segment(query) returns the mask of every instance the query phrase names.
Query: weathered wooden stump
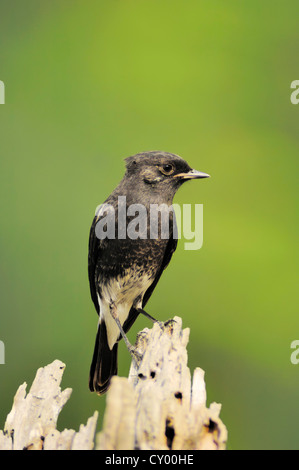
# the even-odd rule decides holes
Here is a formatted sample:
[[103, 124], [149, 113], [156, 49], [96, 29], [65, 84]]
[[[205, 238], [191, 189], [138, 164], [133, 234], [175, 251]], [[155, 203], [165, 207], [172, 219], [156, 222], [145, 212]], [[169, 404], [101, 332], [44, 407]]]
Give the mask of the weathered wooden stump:
[[20, 386], [15, 396], [13, 406], [6, 420], [4, 431], [0, 431], [0, 449], [7, 450], [32, 449], [58, 450], [92, 449], [105, 450], [219, 450], [226, 449], [227, 431], [219, 416], [221, 406], [215, 403], [206, 408], [206, 392], [203, 372], [199, 367], [194, 370], [192, 381], [190, 371], [187, 365], [187, 352], [186, 348], [189, 338], [189, 329], [182, 329], [182, 319], [176, 317], [163, 327], [156, 323], [151, 330], [146, 328], [138, 334], [136, 346], [143, 357], [139, 365], [132, 361], [129, 378], [113, 377], [108, 396], [102, 431], [96, 435], [97, 412], [88, 420], [86, 426], [81, 425], [79, 431], [70, 430], [58, 431], [56, 427], [59, 413], [70, 397], [72, 390], [68, 388], [61, 392], [60, 385], [65, 365], [57, 360], [45, 367], [38, 370], [30, 391], [26, 396], [26, 383]]

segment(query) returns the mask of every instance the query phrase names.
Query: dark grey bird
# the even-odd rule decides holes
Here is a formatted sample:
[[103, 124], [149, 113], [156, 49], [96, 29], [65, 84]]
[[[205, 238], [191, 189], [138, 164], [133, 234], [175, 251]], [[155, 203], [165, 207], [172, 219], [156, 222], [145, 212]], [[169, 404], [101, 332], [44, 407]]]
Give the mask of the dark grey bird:
[[[92, 362], [90, 370], [89, 389], [101, 395], [109, 388], [111, 377], [117, 374], [117, 356], [118, 342], [122, 337], [134, 358], [136, 354], [126, 335], [140, 313], [144, 314], [154, 320], [144, 309], [164, 270], [168, 265], [177, 246], [177, 240], [175, 236], [175, 216], [172, 210], [168, 211], [168, 233], [162, 230], [162, 213], [172, 208], [173, 198], [179, 187], [187, 180], [209, 177], [209, 175], [192, 169], [182, 158], [174, 154], [158, 151], [150, 151], [126, 158], [126, 172], [121, 182], [96, 213], [90, 230], [88, 264], [89, 279], [91, 296], [99, 317], [98, 328]], [[162, 208], [159, 218], [151, 219], [151, 208], [158, 207]], [[139, 212], [138, 223], [134, 216]]]

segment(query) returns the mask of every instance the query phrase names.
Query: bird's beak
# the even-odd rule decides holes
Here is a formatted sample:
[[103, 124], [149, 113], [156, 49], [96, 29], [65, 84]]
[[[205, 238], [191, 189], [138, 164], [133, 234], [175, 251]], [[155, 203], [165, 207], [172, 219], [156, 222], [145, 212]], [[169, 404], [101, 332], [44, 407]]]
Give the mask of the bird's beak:
[[193, 179], [206, 178], [210, 177], [210, 175], [196, 170], [194, 169], [193, 169], [186, 173], [180, 173], [173, 176], [178, 177], [179, 177], [183, 179]]

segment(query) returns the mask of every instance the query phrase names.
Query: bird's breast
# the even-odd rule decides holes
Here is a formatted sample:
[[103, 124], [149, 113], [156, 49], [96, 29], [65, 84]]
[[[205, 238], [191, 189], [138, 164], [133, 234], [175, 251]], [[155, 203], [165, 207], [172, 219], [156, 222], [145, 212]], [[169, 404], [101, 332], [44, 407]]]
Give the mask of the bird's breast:
[[114, 309], [122, 326], [128, 317], [131, 308], [134, 303], [136, 308], [142, 307], [142, 299], [145, 292], [153, 281], [150, 273], [142, 270], [137, 266], [133, 266], [121, 275], [100, 282], [98, 296], [100, 307], [100, 321], [104, 320], [106, 325], [109, 348], [112, 349], [119, 336], [119, 330], [117, 325], [111, 314], [111, 309]]
[[147, 239], [127, 240], [118, 240], [103, 240], [100, 256], [97, 261], [97, 272], [103, 279], [120, 276], [126, 278], [129, 272], [134, 271], [137, 277], [147, 272], [151, 275], [159, 269], [162, 263], [168, 240], [153, 240]]

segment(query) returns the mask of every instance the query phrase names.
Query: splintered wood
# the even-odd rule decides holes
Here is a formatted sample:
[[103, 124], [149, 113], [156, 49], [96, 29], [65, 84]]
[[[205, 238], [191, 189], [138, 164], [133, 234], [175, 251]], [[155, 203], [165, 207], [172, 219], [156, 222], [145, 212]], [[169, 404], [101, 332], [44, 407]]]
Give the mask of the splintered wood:
[[66, 430], [59, 432], [56, 428], [57, 420], [60, 412], [72, 393], [72, 389], [68, 388], [61, 392], [60, 385], [65, 366], [62, 362], [56, 360], [51, 364], [43, 368], [38, 369], [36, 376], [28, 394], [26, 395], [27, 384], [25, 383], [19, 387], [14, 399], [12, 410], [8, 415], [5, 423], [4, 432], [0, 431], [0, 449], [9, 450], [39, 450], [43, 449], [48, 450], [63, 450], [92, 449], [94, 441], [98, 412], [94, 413], [93, 417], [89, 419], [86, 426], [81, 426], [78, 433], [72, 430]]
[[97, 448], [113, 450], [135, 449], [148, 450], [222, 450], [226, 448], [227, 431], [219, 416], [221, 405], [214, 403], [207, 409], [206, 404], [206, 391], [204, 379], [204, 372], [199, 368], [195, 369], [192, 382], [190, 371], [187, 365], [187, 352], [186, 348], [189, 338], [189, 329], [182, 330], [182, 319], [176, 316], [173, 320], [163, 327], [156, 323], [151, 330], [146, 329], [138, 334], [136, 345], [139, 353], [144, 357], [140, 364], [132, 363], [128, 380], [120, 377], [113, 377], [110, 391], [108, 393], [103, 431], [97, 435]]
[[189, 338], [189, 329], [182, 330], [182, 319], [176, 316], [173, 320], [164, 325], [156, 323], [151, 330], [145, 329], [138, 334], [136, 345], [142, 359], [139, 365], [132, 361], [129, 378], [113, 377], [111, 387], [108, 392], [102, 431], [95, 436], [98, 413], [94, 413], [85, 426], [81, 424], [79, 432], [66, 429], [60, 432], [56, 428], [59, 413], [70, 397], [72, 389], [61, 390], [60, 385], [65, 367], [63, 363], [57, 360], [45, 367], [38, 370], [30, 391], [26, 396], [27, 383], [20, 386], [15, 396], [13, 406], [6, 420], [4, 431], [0, 431], [0, 450], [38, 449], [51, 450], [89, 450], [94, 448], [100, 450], [222, 450], [226, 448], [227, 431], [219, 416], [221, 406], [215, 403], [206, 408], [206, 391], [203, 371], [199, 368], [195, 369], [192, 380], [187, 363], [187, 352], [186, 348]]

